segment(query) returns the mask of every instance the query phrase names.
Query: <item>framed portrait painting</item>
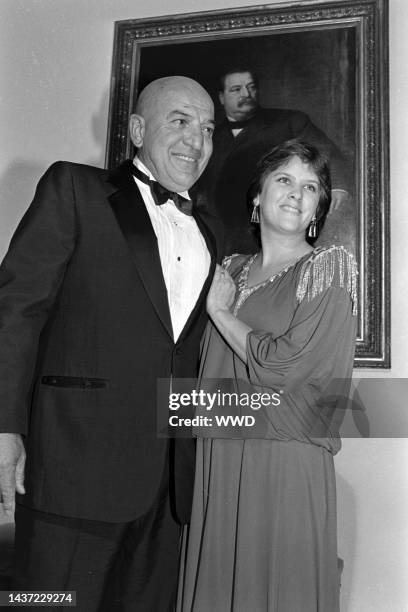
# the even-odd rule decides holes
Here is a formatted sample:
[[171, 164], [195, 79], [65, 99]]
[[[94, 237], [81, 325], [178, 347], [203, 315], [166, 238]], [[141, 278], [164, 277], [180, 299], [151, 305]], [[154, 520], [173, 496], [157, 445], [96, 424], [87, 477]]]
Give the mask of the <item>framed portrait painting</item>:
[[222, 10], [116, 22], [106, 160], [107, 167], [114, 167], [134, 154], [128, 131], [129, 116], [135, 111], [138, 94], [150, 81], [164, 76], [181, 75], [195, 79], [209, 92], [215, 103], [216, 122], [223, 118], [223, 109], [219, 101], [219, 77], [227, 66], [250, 66], [257, 76], [261, 106], [265, 108], [295, 109], [307, 115], [311, 121], [341, 152], [347, 167], [350, 195], [347, 207], [331, 210], [322, 233], [328, 243], [340, 243], [355, 251], [359, 265], [358, 292], [358, 334], [356, 344], [355, 367], [390, 368], [389, 201], [388, 97], [388, 8], [386, 0], [312, 1], [289, 2], [230, 10]]

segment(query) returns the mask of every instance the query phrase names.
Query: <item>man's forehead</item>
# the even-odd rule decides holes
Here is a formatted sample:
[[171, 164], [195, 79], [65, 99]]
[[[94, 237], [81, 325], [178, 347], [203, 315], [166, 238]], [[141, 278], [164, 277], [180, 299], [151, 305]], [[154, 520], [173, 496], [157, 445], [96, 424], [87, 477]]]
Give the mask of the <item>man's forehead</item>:
[[242, 72], [239, 72], [233, 73], [226, 75], [225, 80], [226, 86], [230, 86], [234, 84], [238, 84], [242, 82], [255, 82], [255, 78], [254, 77], [250, 72], [246, 71]]
[[203, 114], [213, 115], [213, 103], [210, 97], [199, 91], [185, 90], [171, 90], [161, 98], [160, 102], [167, 115], [168, 114], [177, 111], [182, 111], [190, 114], [198, 111]]

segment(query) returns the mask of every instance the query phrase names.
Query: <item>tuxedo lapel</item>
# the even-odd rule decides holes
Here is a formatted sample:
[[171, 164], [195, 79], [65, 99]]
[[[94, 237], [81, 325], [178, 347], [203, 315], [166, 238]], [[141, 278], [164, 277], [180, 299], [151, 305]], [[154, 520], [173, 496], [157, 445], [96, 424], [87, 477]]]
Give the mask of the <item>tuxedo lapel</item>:
[[157, 241], [145, 204], [132, 176], [129, 164], [133, 163], [129, 159], [110, 174], [108, 180], [119, 189], [108, 197], [120, 228], [127, 243], [132, 257], [146, 291], [162, 323], [169, 334], [173, 339], [173, 333], [166, 286], [163, 275]]
[[193, 216], [206, 242], [207, 247], [211, 257], [211, 261], [209, 271], [194, 308], [190, 314], [180, 335], [177, 341], [178, 343], [182, 341], [188, 333], [189, 329], [195, 322], [200, 314], [202, 309], [205, 308], [205, 301], [214, 273], [217, 260], [217, 247], [214, 234], [207, 222], [207, 215], [200, 213], [196, 206], [193, 206]]
[[228, 149], [228, 154], [236, 149], [241, 147], [242, 143], [244, 143], [252, 136], [258, 136], [267, 125], [260, 109], [244, 128], [234, 137], [228, 122], [224, 120], [220, 127], [219, 138], [225, 149]]
[[212, 263], [215, 266], [214, 262], [216, 258], [216, 243], [214, 234], [208, 224], [207, 215], [200, 212], [197, 206], [193, 205], [193, 216], [206, 242], [207, 247], [211, 257]]
[[236, 146], [240, 146], [242, 142], [246, 142], [250, 136], [258, 136], [266, 126], [263, 118], [259, 110], [258, 113], [250, 120], [248, 124], [235, 138], [235, 142]]

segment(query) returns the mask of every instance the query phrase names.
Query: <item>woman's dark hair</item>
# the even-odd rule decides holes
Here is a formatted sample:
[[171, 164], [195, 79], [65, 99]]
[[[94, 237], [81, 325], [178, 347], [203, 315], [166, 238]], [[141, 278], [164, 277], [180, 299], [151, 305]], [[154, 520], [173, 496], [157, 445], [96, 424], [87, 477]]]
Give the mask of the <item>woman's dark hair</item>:
[[253, 203], [254, 199], [260, 194], [267, 178], [270, 174], [288, 163], [292, 158], [297, 157], [304, 163], [310, 166], [317, 175], [320, 189], [318, 205], [316, 211], [316, 238], [310, 238], [306, 229], [306, 239], [308, 243], [312, 244], [317, 238], [324, 224], [331, 202], [331, 178], [329, 164], [327, 159], [316, 147], [298, 139], [292, 139], [286, 141], [275, 147], [261, 158], [258, 163], [247, 193], [247, 201], [249, 209], [252, 211]]

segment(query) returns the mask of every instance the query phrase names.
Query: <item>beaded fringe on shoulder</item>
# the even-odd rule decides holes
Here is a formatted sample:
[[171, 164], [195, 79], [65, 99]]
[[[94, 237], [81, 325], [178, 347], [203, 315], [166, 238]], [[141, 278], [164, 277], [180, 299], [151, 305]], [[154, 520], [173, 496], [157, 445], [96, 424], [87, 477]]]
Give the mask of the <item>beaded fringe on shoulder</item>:
[[222, 263], [222, 267], [226, 270], [228, 270], [230, 266], [233, 259], [239, 256], [238, 252], [234, 254], [232, 254], [223, 258]]
[[328, 248], [323, 248], [314, 252], [312, 256], [302, 265], [301, 271], [296, 293], [296, 297], [299, 303], [304, 299], [311, 300], [332, 285], [336, 270], [338, 270], [339, 285], [345, 289], [349, 294], [352, 302], [352, 312], [353, 316], [357, 316], [357, 276], [358, 274], [356, 261], [353, 255], [342, 246], [334, 245]]

